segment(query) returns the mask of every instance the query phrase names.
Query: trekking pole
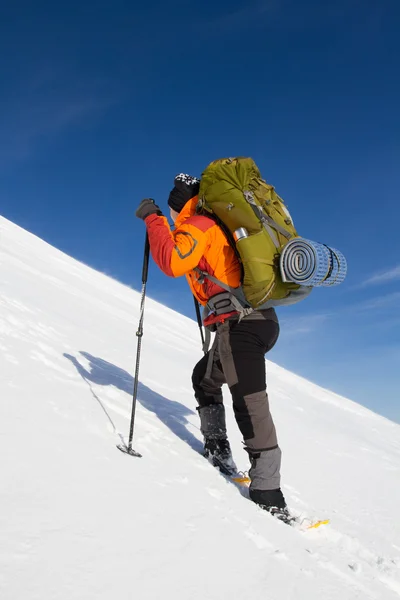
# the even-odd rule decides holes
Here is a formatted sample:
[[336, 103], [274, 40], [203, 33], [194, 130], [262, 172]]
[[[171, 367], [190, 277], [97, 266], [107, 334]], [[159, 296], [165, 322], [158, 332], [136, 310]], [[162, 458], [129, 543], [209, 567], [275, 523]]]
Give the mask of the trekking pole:
[[140, 315], [138, 329], [136, 333], [137, 339], [137, 348], [136, 361], [132, 407], [129, 437], [128, 446], [122, 444], [117, 446], [121, 451], [135, 457], [141, 457], [142, 455], [134, 450], [132, 446], [134, 427], [137, 397], [138, 390], [141, 347], [143, 332], [144, 310], [145, 304], [147, 277], [148, 279], [148, 269], [150, 249], [148, 234], [146, 234], [143, 263], [142, 274], [142, 285], [140, 309]]
[[203, 330], [203, 326], [201, 317], [200, 306], [198, 301], [194, 295], [193, 297], [194, 301], [197, 320], [198, 325], [199, 327], [202, 345], [203, 352], [206, 353], [206, 342]]

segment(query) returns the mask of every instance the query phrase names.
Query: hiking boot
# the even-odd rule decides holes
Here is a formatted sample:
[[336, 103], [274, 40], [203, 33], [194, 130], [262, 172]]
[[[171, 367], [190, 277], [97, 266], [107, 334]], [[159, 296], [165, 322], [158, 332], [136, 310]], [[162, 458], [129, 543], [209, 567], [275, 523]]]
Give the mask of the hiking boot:
[[277, 519], [281, 520], [287, 524], [291, 524], [295, 518], [291, 516], [288, 510], [284, 496], [280, 488], [273, 490], [255, 490], [250, 487], [249, 494], [250, 499]]
[[213, 465], [217, 467], [225, 474], [230, 475], [236, 471], [236, 466], [233, 460], [230, 445], [227, 436], [225, 416], [225, 409], [223, 403], [216, 403], [210, 405], [198, 408], [201, 426], [201, 431], [204, 437], [204, 456], [210, 459]]
[[237, 468], [232, 456], [231, 448], [228, 440], [225, 438], [223, 439], [205, 439], [203, 455], [207, 458], [209, 458], [214, 466], [219, 468], [221, 472], [227, 475], [231, 475], [237, 472]]
[[281, 454], [280, 448], [277, 446], [267, 450], [256, 450], [245, 447], [249, 455], [251, 463], [251, 467], [249, 471], [249, 476], [251, 480], [249, 491], [249, 495], [250, 499], [272, 515], [286, 523], [291, 523], [294, 519], [290, 514], [287, 508], [286, 502], [280, 487], [280, 476]]

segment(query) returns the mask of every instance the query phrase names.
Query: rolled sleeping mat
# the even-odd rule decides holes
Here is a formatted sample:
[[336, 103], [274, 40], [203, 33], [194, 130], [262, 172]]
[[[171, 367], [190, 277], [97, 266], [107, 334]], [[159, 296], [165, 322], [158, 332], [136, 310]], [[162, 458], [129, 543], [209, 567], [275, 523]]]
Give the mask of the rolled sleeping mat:
[[282, 280], [286, 283], [289, 282], [304, 286], [314, 287], [319, 286], [329, 286], [338, 285], [344, 281], [347, 273], [347, 263], [343, 254], [337, 250], [329, 247], [325, 245], [298, 237], [289, 241], [282, 251], [280, 258], [280, 268]]

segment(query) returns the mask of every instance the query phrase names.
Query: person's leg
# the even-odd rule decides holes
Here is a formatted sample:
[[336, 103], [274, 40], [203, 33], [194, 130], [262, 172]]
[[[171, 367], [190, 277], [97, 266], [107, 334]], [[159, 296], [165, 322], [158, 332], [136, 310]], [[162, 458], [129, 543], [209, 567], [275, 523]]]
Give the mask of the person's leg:
[[234, 412], [252, 464], [249, 474], [251, 479], [250, 490], [250, 498], [263, 506], [276, 506], [283, 509], [285, 502], [280, 487], [281, 451], [279, 447], [274, 423], [270, 412], [266, 384], [265, 355], [274, 345], [279, 334], [279, 325], [271, 320], [244, 320], [240, 322], [228, 321], [218, 327], [219, 341], [219, 354], [224, 373], [232, 395]]
[[227, 436], [225, 413], [223, 402], [222, 389], [225, 379], [218, 353], [218, 344], [217, 340], [212, 349], [198, 362], [193, 371], [192, 382], [198, 405], [197, 409], [199, 413], [201, 431], [204, 438], [204, 456], [211, 458], [214, 465], [219, 467], [223, 472], [230, 474], [236, 470]]
[[222, 385], [226, 383], [225, 378], [219, 358], [217, 347], [217, 342], [215, 342], [211, 350], [204, 355], [194, 368], [192, 376], [192, 383], [196, 399], [198, 403], [199, 407], [203, 407], [218, 404], [222, 404], [223, 400], [222, 391]]

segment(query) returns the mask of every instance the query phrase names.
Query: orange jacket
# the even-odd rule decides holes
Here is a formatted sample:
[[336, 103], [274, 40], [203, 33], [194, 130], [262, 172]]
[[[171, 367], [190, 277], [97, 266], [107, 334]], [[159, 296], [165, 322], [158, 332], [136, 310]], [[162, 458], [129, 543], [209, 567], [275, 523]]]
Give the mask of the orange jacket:
[[208, 272], [216, 278], [234, 288], [239, 287], [241, 282], [241, 268], [234, 251], [220, 227], [210, 217], [194, 214], [199, 197], [195, 196], [184, 206], [175, 223], [175, 228], [172, 232], [166, 217], [153, 214], [147, 217], [145, 221], [149, 237], [151, 252], [153, 259], [163, 272], [169, 276], [176, 277], [185, 275], [193, 293], [202, 306], [206, 304], [209, 298], [226, 290], [206, 279], [200, 284], [195, 268]]

